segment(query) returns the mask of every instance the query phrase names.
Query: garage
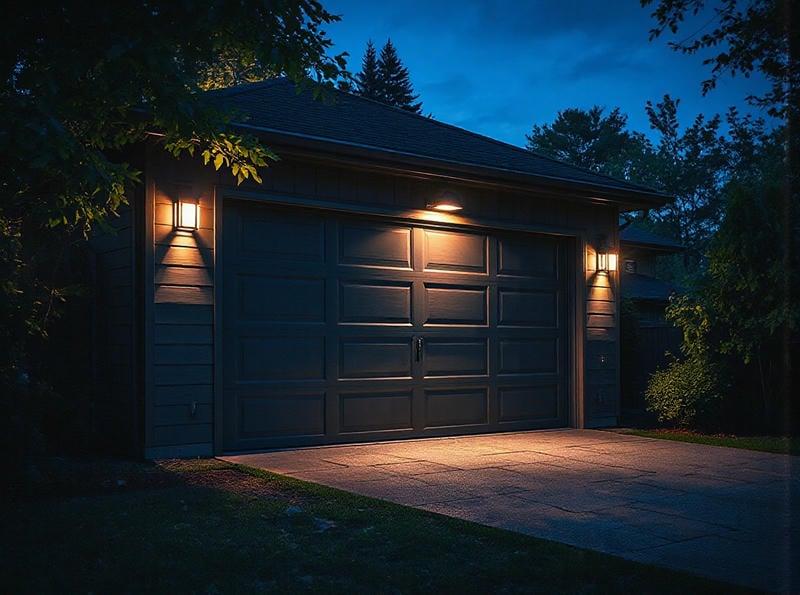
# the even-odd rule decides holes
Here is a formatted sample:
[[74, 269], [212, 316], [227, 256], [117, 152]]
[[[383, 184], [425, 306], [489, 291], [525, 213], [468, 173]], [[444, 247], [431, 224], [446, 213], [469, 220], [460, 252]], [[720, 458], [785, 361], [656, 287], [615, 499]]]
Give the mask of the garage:
[[438, 121], [333, 89], [326, 101], [282, 78], [215, 91], [215, 99], [241, 116], [233, 125], [274, 151], [276, 159], [244, 182], [198, 156], [178, 160], [147, 143], [140, 148], [144, 183], [120, 216], [118, 231], [97, 237], [98, 369], [105, 371], [99, 382], [108, 433], [135, 455], [150, 458], [197, 457], [258, 450], [562, 427], [610, 427], [619, 422], [619, 213], [662, 206], [669, 198], [621, 180], [601, 176]]
[[227, 200], [224, 207], [222, 302], [223, 447], [226, 451], [566, 426], [568, 419], [568, 262], [569, 241], [559, 236], [406, 221], [397, 218], [346, 215], [326, 210], [260, 204], [255, 201]]

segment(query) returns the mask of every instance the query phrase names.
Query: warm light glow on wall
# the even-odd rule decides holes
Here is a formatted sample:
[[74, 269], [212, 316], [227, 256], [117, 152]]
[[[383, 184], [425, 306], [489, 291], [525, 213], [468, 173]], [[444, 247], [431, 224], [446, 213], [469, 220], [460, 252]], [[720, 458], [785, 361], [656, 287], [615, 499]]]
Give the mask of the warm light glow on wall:
[[200, 222], [200, 210], [199, 201], [190, 199], [181, 199], [175, 202], [174, 213], [174, 226], [177, 231], [195, 231], [199, 228]]

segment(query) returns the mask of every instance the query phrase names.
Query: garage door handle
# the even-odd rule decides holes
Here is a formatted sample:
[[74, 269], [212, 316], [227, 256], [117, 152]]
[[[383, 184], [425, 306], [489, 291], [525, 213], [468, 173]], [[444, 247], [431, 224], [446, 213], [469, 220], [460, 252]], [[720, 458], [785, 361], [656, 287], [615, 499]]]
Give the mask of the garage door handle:
[[419, 362], [421, 361], [423, 348], [423, 338], [419, 337], [415, 339], [415, 347], [416, 361]]

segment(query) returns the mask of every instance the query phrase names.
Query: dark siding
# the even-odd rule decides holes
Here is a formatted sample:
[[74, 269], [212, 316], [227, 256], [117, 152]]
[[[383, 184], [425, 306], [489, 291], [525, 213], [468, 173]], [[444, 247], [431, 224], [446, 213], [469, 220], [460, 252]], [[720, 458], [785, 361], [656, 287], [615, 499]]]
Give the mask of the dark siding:
[[[587, 255], [585, 330], [586, 336], [584, 393], [585, 415], [585, 424], [589, 427], [616, 425], [619, 421], [620, 407], [619, 360], [619, 272], [597, 272], [592, 269], [593, 252]], [[593, 229], [589, 237], [595, 237], [596, 233], [602, 232], [613, 237], [613, 223], [617, 217], [617, 211], [605, 209], [603, 219], [595, 215], [596, 221], [606, 220], [609, 225], [605, 228]]]
[[[147, 276], [150, 280], [152, 302], [148, 309], [147, 385], [149, 390], [145, 451], [146, 456], [155, 457], [169, 455], [206, 455], [211, 453], [213, 412], [214, 352], [214, 231], [213, 184], [207, 170], [198, 168], [190, 162], [161, 164], [149, 171], [152, 230]], [[172, 222], [174, 200], [184, 195], [200, 199], [200, 228], [193, 232], [179, 232], [174, 230]]]

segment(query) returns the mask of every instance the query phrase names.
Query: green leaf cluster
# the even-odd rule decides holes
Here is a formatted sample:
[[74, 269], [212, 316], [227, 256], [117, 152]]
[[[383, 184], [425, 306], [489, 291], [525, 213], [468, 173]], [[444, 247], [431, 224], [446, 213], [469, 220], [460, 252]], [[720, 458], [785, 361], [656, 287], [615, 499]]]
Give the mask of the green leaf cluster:
[[656, 414], [659, 421], [685, 428], [713, 428], [718, 419], [719, 411], [723, 398], [719, 385], [720, 375], [716, 365], [705, 358], [692, 356], [682, 361], [672, 361], [666, 369], [656, 371], [651, 377], [645, 392], [645, 398], [648, 404], [648, 410]]

